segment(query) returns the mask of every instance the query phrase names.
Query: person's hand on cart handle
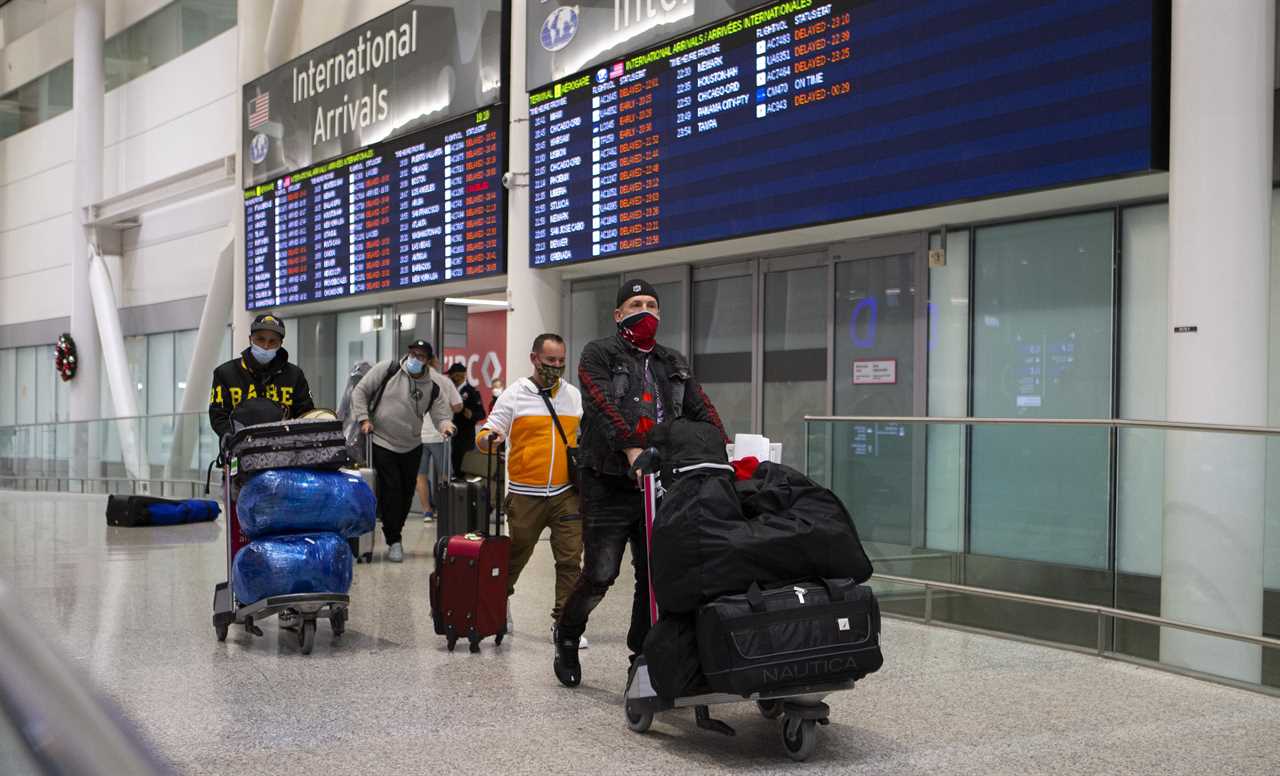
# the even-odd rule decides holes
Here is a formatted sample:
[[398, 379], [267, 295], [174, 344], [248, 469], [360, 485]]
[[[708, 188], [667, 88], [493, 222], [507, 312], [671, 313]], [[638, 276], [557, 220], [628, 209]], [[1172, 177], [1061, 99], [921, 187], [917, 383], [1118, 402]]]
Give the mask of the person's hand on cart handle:
[[373, 423], [367, 419], [362, 421], [360, 427], [362, 433], [367, 434], [372, 433], [373, 429]]

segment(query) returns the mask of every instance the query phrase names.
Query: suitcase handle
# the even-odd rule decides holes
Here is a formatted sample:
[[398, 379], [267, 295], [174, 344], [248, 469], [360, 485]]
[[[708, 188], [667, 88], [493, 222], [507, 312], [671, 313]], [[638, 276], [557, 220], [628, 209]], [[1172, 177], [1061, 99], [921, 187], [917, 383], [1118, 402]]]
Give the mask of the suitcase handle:
[[[753, 581], [746, 592], [750, 609], [755, 613], [762, 613], [766, 611], [762, 589], [758, 582]], [[828, 592], [828, 600], [833, 603], [845, 601], [844, 594], [827, 578], [816, 578], [805, 582], [820, 584]], [[772, 588], [775, 589], [785, 589], [785, 587]]]

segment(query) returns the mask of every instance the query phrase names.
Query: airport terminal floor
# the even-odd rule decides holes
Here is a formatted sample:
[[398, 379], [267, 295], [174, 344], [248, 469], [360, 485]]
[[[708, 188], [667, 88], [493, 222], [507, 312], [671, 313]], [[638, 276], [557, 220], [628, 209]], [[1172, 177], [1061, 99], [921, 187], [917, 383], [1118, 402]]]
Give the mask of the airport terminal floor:
[[765, 721], [749, 703], [713, 707], [714, 715], [738, 729], [733, 739], [697, 729], [690, 710], [662, 714], [645, 736], [627, 730], [621, 707], [626, 661], [627, 586], [608, 596], [589, 626], [582, 687], [566, 690], [552, 676], [549, 619], [553, 573], [548, 543], [541, 543], [513, 602], [514, 634], [498, 649], [486, 640], [479, 655], [449, 651], [430, 625], [427, 585], [434, 530], [411, 518], [403, 566], [378, 561], [357, 567], [347, 632], [335, 641], [323, 622], [313, 655], [301, 655], [295, 638], [269, 619], [258, 639], [235, 627], [225, 643], [217, 643], [210, 622], [211, 589], [225, 574], [223, 522], [160, 528], [108, 528], [103, 520], [104, 497], [0, 491], [0, 576], [21, 601], [31, 621], [124, 713], [177, 772], [194, 774], [439, 773], [539, 774], [664, 773], [1033, 774], [1274, 774], [1280, 766], [1280, 702], [1268, 696], [1082, 654], [892, 619], [883, 625], [884, 668], [849, 692], [828, 696], [833, 714], [810, 761], [793, 764], [782, 751], [777, 722]]

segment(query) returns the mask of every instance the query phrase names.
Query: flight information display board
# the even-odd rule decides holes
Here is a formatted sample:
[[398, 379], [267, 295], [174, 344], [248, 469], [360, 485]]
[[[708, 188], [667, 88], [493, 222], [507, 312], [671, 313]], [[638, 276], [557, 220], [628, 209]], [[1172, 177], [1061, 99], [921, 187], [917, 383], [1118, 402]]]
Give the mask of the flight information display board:
[[536, 266], [590, 260], [1142, 172], [1167, 166], [1167, 0], [914, 0], [789, 0], [760, 7], [654, 48], [563, 80], [531, 95], [531, 265]]
[[505, 272], [504, 230], [505, 194], [501, 181], [505, 159], [505, 115], [498, 105], [425, 130], [396, 138], [245, 190], [246, 307], [253, 310]]

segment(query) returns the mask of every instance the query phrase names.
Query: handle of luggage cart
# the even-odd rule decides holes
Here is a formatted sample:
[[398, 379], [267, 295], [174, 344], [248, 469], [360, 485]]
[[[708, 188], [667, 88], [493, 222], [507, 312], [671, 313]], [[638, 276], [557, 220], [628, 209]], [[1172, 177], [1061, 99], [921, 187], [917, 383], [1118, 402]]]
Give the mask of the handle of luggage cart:
[[637, 457], [632, 467], [632, 474], [638, 478], [640, 482], [644, 507], [645, 537], [646, 552], [651, 562], [645, 565], [648, 570], [647, 579], [649, 598], [650, 625], [656, 624], [658, 617], [658, 609], [654, 592], [652, 566], [652, 533], [658, 501], [657, 474], [660, 462], [657, 450], [650, 447]]

